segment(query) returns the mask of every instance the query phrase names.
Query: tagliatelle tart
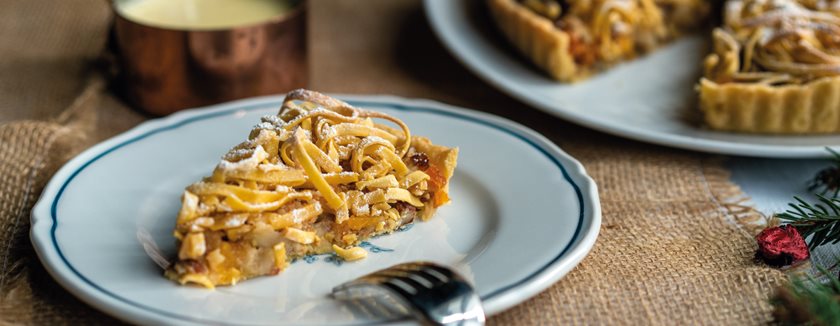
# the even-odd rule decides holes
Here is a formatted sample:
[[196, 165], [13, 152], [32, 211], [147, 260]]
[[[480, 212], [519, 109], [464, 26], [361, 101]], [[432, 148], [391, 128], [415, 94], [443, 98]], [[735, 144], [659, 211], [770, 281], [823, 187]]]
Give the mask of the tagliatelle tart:
[[580, 80], [620, 62], [628, 60], [650, 51], [703, 23], [711, 10], [709, 0], [487, 0], [490, 11], [501, 32], [525, 55], [535, 64], [556, 80], [566, 82]]
[[700, 103], [707, 125], [713, 129], [742, 132], [792, 134], [840, 132], [840, 14], [840, 0], [729, 0], [725, 8], [725, 26], [715, 30], [713, 35], [714, 49], [705, 62], [705, 75], [699, 83]]
[[166, 272], [166, 276], [182, 284], [193, 283], [208, 287], [233, 284], [254, 277], [280, 273], [292, 260], [311, 254], [334, 253], [348, 261], [364, 258], [367, 251], [355, 245], [372, 236], [389, 233], [420, 218], [426, 220], [433, 216], [437, 208], [449, 201], [448, 184], [456, 165], [458, 150], [432, 144], [428, 139], [411, 135], [408, 127], [402, 121], [387, 114], [355, 108], [346, 103], [312, 91], [296, 90], [287, 95], [278, 115], [265, 117], [251, 132], [248, 140], [236, 146], [224, 156], [210, 177], [189, 186], [183, 194], [174, 235], [179, 242], [178, 260]]

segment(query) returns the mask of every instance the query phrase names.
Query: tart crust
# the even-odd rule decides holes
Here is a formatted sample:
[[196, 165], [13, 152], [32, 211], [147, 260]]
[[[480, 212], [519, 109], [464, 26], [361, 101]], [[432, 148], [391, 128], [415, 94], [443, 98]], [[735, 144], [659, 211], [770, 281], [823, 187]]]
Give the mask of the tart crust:
[[581, 69], [576, 65], [569, 51], [570, 35], [554, 27], [552, 22], [518, 3], [514, 0], [488, 0], [488, 7], [498, 27], [507, 39], [511, 41], [520, 52], [526, 56], [535, 64], [556, 80], [567, 82], [583, 79], [592, 73]]
[[711, 128], [718, 130], [754, 133], [793, 134], [833, 133], [840, 132], [840, 77], [826, 77], [801, 85], [772, 86], [760, 84], [727, 83], [719, 84], [703, 77], [699, 85], [701, 110], [704, 114], [705, 123]]

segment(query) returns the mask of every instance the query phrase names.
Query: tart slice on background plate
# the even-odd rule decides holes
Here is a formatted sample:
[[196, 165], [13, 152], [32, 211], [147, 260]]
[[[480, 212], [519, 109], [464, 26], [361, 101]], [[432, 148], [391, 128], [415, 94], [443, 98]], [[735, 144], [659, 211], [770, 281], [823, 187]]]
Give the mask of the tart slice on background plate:
[[556, 80], [566, 82], [581, 80], [618, 63], [629, 60], [651, 51], [703, 23], [711, 11], [710, 0], [583, 0], [579, 1], [561, 0], [486, 0], [497, 26], [510, 42], [536, 65]]
[[250, 133], [248, 140], [236, 146], [225, 155], [210, 176], [187, 187], [183, 194], [174, 235], [179, 242], [178, 260], [166, 272], [166, 276], [182, 284], [193, 283], [211, 288], [220, 285], [231, 285], [253, 277], [278, 274], [293, 260], [315, 254], [333, 253], [347, 261], [364, 258], [367, 252], [357, 244], [374, 236], [392, 232], [418, 219], [427, 220], [433, 216], [437, 207], [449, 202], [448, 184], [456, 165], [458, 150], [432, 144], [428, 139], [411, 135], [408, 126], [390, 115], [356, 108], [346, 103], [313, 91], [297, 90], [287, 94], [278, 115], [265, 117]]
[[788, 134], [831, 133], [840, 132], [840, 1], [778, 0], [731, 0], [726, 2], [724, 26], [714, 31], [714, 51], [705, 59], [705, 75], [699, 83], [700, 103], [707, 125], [713, 129], [740, 132]]

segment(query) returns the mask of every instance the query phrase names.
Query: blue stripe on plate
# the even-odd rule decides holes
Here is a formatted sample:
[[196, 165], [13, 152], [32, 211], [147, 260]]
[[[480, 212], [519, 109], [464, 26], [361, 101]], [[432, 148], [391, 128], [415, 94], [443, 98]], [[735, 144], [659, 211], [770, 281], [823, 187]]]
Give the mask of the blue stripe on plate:
[[[73, 172], [61, 186], [51, 205], [51, 215], [53, 224], [51, 230], [51, 239], [57, 253], [69, 269], [78, 277], [86, 283], [104, 294], [129, 305], [157, 314], [181, 320], [192, 322], [218, 324], [218, 321], [208, 320], [185, 315], [181, 315], [151, 307], [130, 300], [110, 291], [95, 283], [80, 273], [64, 255], [55, 237], [58, 224], [57, 205], [62, 195], [72, 180], [82, 171], [99, 159], [120, 148], [160, 132], [175, 129], [194, 122], [230, 114], [235, 111], [262, 108], [273, 104], [267, 103], [260, 103], [242, 107], [235, 107], [221, 111], [196, 116], [171, 125], [161, 127], [151, 130], [127, 140], [107, 149], [86, 162]], [[503, 126], [451, 111], [443, 111], [431, 108], [388, 103], [360, 101], [348, 101], [351, 105], [368, 108], [373, 107], [393, 109], [403, 111], [421, 112], [445, 116], [484, 125], [511, 135], [527, 143], [550, 159], [561, 171], [564, 177], [573, 187], [577, 196], [580, 210], [578, 223], [571, 241], [560, 253], [542, 267], [527, 277], [493, 291], [481, 298], [484, 302], [528, 282], [562, 258], [579, 238], [582, 228], [585, 208], [581, 191], [578, 185], [573, 181], [565, 168], [555, 156], [550, 154], [548, 150], [527, 137]], [[379, 322], [379, 324], [390, 323], [398, 320], [388, 320]], [[274, 106], [280, 106], [278, 101]]]

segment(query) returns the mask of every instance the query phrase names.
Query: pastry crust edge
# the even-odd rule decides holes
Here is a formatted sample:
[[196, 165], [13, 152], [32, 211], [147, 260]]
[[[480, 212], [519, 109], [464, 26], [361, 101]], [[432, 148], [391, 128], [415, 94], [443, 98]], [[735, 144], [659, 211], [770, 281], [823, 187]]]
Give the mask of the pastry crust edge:
[[[441, 204], [443, 205], [449, 202], [449, 186], [457, 164], [457, 159], [459, 151], [458, 147], [449, 147], [433, 144], [428, 138], [420, 136], [412, 136], [412, 146], [417, 150], [426, 154], [429, 158], [430, 165], [435, 166], [442, 174], [446, 181], [442, 191], [446, 196], [447, 201]], [[423, 210], [420, 218], [425, 221], [429, 219], [435, 214], [437, 209], [440, 205], [427, 205]]]
[[700, 101], [700, 108], [703, 113], [705, 124], [710, 128], [716, 130], [749, 133], [782, 134], [820, 134], [840, 132], [840, 76], [821, 78], [802, 85], [773, 86], [761, 84], [717, 83], [706, 78], [702, 78], [698, 86]]
[[497, 26], [509, 41], [525, 56], [554, 79], [566, 82], [576, 81], [586, 77], [589, 73], [580, 70], [569, 52], [569, 46], [570, 38], [568, 34], [554, 27], [551, 21], [535, 13], [512, 0], [488, 0], [487, 4], [490, 12], [495, 21]]

